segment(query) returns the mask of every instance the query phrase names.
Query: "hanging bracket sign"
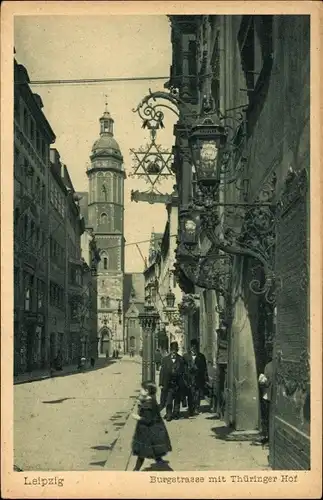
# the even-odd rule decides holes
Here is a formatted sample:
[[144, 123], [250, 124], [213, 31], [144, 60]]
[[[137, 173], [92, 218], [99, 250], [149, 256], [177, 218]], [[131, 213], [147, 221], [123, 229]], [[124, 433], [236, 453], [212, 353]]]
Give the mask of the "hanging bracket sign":
[[147, 202], [150, 204], [160, 203], [161, 204], [166, 204], [171, 203], [172, 199], [172, 195], [168, 194], [157, 193], [152, 191], [148, 192], [141, 192], [137, 190], [136, 191], [132, 190], [131, 193], [131, 201], [138, 202]]

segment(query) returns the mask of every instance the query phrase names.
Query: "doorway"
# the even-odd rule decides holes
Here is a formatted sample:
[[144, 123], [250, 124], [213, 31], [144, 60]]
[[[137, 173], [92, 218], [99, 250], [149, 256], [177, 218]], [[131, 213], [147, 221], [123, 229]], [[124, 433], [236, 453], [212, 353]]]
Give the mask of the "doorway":
[[109, 329], [105, 328], [106, 329], [103, 329], [101, 333], [100, 352], [102, 355], [110, 357], [111, 343], [111, 332]]

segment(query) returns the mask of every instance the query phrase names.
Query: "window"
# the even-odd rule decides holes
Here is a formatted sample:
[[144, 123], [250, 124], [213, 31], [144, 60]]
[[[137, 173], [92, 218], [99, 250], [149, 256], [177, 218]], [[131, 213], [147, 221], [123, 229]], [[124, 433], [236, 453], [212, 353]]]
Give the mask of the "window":
[[100, 300], [101, 306], [101, 308], [105, 308], [105, 298], [103, 297], [102, 296]]
[[82, 284], [82, 280], [81, 271], [82, 270], [78, 269], [76, 271], [76, 282], [79, 286], [80, 285]]
[[44, 283], [40, 280], [38, 278], [37, 283], [37, 309], [40, 310], [42, 309], [44, 301]]
[[102, 185], [102, 189], [103, 197], [104, 201], [107, 201], [107, 189], [105, 185], [105, 184]]
[[25, 311], [30, 311], [31, 303], [31, 292], [29, 287], [28, 286], [25, 290]]
[[135, 329], [136, 325], [136, 320], [134, 319], [129, 319], [129, 328], [131, 329]]
[[103, 260], [104, 264], [104, 269], [107, 270], [108, 266], [108, 260], [105, 256]]
[[106, 308], [110, 308], [110, 298], [108, 297], [107, 296], [105, 300]]
[[107, 224], [107, 218], [108, 220], [107, 215], [106, 213], [102, 213], [100, 217], [101, 220], [101, 224]]
[[32, 276], [27, 273], [25, 275], [24, 281], [25, 285], [24, 292], [24, 305], [25, 311], [31, 311], [32, 307], [32, 296], [33, 280], [33, 276]]

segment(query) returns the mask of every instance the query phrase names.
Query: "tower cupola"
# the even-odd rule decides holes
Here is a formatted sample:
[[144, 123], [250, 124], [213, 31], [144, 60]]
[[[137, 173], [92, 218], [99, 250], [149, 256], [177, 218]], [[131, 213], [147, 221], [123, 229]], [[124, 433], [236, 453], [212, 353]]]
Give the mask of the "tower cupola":
[[114, 133], [114, 121], [109, 112], [107, 108], [107, 104], [106, 102], [105, 109], [103, 114], [99, 120], [100, 124], [100, 137], [93, 143], [91, 159], [92, 160], [98, 157], [105, 157], [110, 156], [120, 161], [119, 168], [122, 169], [122, 160], [123, 160], [119, 145], [118, 144], [113, 135]]
[[111, 136], [113, 136], [113, 127], [114, 121], [111, 116], [107, 109], [107, 105], [106, 104], [106, 108], [101, 118], [100, 119], [100, 135], [107, 134]]

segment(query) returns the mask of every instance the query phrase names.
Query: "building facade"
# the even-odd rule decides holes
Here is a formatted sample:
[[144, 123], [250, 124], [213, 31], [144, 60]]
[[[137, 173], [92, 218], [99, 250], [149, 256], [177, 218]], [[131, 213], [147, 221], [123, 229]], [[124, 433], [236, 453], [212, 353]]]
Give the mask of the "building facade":
[[[237, 431], [236, 436], [251, 436], [261, 430], [262, 418], [258, 377], [273, 354], [274, 379], [270, 429], [270, 464], [275, 469], [306, 469], [310, 468], [309, 373], [310, 360], [308, 301], [308, 276], [309, 200], [308, 196], [309, 158], [309, 60], [310, 21], [308, 16], [237, 15], [233, 16], [171, 16], [173, 56], [170, 80], [167, 85], [178, 98], [179, 120], [175, 127], [174, 168], [179, 194], [179, 240], [177, 252], [177, 277], [183, 292], [200, 294], [199, 323], [200, 343], [217, 378], [219, 346], [217, 330], [225, 330], [228, 344], [228, 361], [225, 385], [225, 421]], [[217, 174], [219, 190], [211, 192], [198, 178], [200, 164], [195, 162], [189, 144], [202, 122], [201, 118], [211, 117], [207, 123], [212, 123], [216, 115], [219, 135], [222, 127], [230, 143]], [[189, 217], [197, 221], [198, 233], [195, 265], [189, 255], [185, 222]], [[210, 161], [213, 145], [209, 146], [205, 161]], [[192, 326], [187, 325], [186, 335], [191, 336]], [[213, 215], [208, 217], [205, 199], [210, 203], [208, 210]], [[193, 215], [192, 208], [199, 207], [198, 216]], [[204, 185], [204, 202], [200, 197]]]
[[125, 273], [124, 278], [124, 296], [123, 300], [125, 315], [125, 336], [126, 342], [125, 349], [125, 353], [132, 353], [137, 355], [142, 352], [142, 344], [143, 340], [142, 335], [142, 328], [139, 321], [139, 315], [143, 310], [145, 299], [145, 286], [143, 273]]
[[88, 348], [81, 345], [91, 344], [89, 335], [91, 318], [96, 317], [96, 308], [92, 308], [83, 322], [82, 311], [86, 302], [85, 298], [83, 273], [88, 273], [81, 258], [81, 236], [84, 230], [84, 221], [80, 213], [79, 202], [67, 169], [61, 162], [59, 152], [49, 146], [55, 142], [55, 136], [42, 110], [43, 105], [40, 97], [32, 92], [29, 86], [29, 77], [26, 69], [15, 61], [14, 66], [15, 89], [14, 96], [14, 296], [14, 375], [43, 368], [54, 368], [77, 362], [83, 352], [88, 354]]
[[91, 163], [87, 171], [89, 182], [89, 188], [87, 212], [87, 226], [92, 228], [100, 253], [100, 262], [98, 266], [97, 283], [97, 296], [98, 324], [97, 328], [99, 339], [99, 352], [103, 355], [111, 356], [114, 350], [124, 351], [125, 346], [124, 329], [123, 298], [124, 263], [124, 185], [125, 173], [123, 165], [123, 158], [118, 144], [114, 138], [113, 125], [114, 121], [106, 109], [100, 120], [100, 138], [94, 142], [90, 158]]
[[49, 150], [50, 146], [55, 140], [55, 135], [42, 110], [43, 105], [40, 97], [32, 92], [29, 86], [29, 77], [26, 69], [14, 60], [14, 225], [14, 373], [18, 374], [47, 366], [49, 362], [49, 329], [47, 307], [49, 300], [49, 276], [48, 267], [49, 251], [48, 240], [49, 236], [48, 213], [49, 196], [48, 192], [50, 167]]
[[98, 336], [97, 329], [97, 268], [100, 261], [99, 251], [97, 247], [95, 237], [91, 229], [86, 228], [81, 237], [81, 251], [83, 266], [83, 292], [82, 294], [84, 298], [82, 306], [82, 316], [84, 327], [84, 331], [86, 332], [85, 339], [81, 339], [87, 341], [82, 344], [84, 354], [82, 356], [96, 359], [99, 353], [98, 349], [100, 340]]

